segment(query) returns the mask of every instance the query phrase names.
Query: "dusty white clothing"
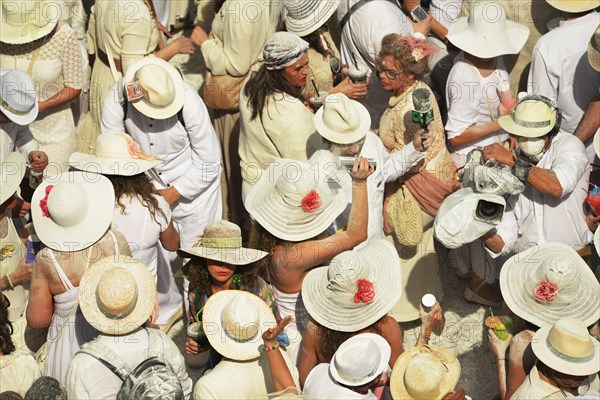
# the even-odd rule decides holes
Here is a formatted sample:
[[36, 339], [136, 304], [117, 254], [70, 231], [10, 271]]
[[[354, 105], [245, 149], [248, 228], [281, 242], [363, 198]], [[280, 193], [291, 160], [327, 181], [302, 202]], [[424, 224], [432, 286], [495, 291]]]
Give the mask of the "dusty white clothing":
[[376, 400], [377, 398], [370, 389], [366, 395], [360, 394], [338, 384], [333, 380], [329, 372], [330, 363], [320, 363], [313, 368], [307, 377], [302, 391], [308, 396], [315, 399], [332, 399], [349, 400], [353, 399]]
[[451, 23], [455, 21], [460, 17], [463, 1], [464, 0], [432, 0], [430, 5], [429, 12], [430, 15], [446, 28], [448, 28]]
[[13, 391], [23, 396], [33, 383], [37, 379], [42, 375], [36, 361], [26, 348], [14, 350], [10, 355], [0, 355], [0, 393], [7, 391]]
[[[18, 235], [11, 217], [9, 213], [0, 216], [0, 220], [5, 219], [7, 223], [7, 233], [5, 237], [0, 237], [0, 277], [6, 276], [14, 272], [25, 257], [27, 253], [27, 249]], [[2, 294], [6, 296], [10, 302], [10, 306], [8, 309], [8, 319], [12, 324], [19, 320], [25, 311], [27, 303], [29, 285], [18, 284], [11, 290], [5, 290]]]
[[0, 162], [13, 151], [19, 151], [24, 156], [26, 160], [29, 160], [29, 153], [32, 151], [37, 151], [39, 148], [37, 141], [34, 139], [28, 126], [17, 125], [17, 124], [11, 122], [0, 124]]
[[[539, 376], [537, 365], [534, 365], [523, 383], [512, 396], [511, 399], [516, 400], [531, 400], [575, 398], [576, 397], [542, 380]], [[600, 381], [597, 374], [589, 376], [578, 389], [578, 393], [582, 394], [588, 391], [600, 391]]]

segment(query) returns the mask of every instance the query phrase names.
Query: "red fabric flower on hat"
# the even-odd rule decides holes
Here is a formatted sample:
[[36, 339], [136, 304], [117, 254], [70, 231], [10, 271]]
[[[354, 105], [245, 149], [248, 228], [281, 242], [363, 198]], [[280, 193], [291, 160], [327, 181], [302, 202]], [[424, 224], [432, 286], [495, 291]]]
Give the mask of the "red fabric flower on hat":
[[542, 280], [537, 285], [534, 290], [534, 297], [538, 300], [542, 302], [549, 302], [553, 300], [557, 295], [559, 291], [559, 288], [557, 284], [553, 282]]
[[47, 203], [48, 197], [50, 193], [54, 186], [55, 185], [48, 185], [45, 189], [45, 196], [41, 199], [39, 204], [42, 212], [42, 216], [46, 217], [50, 217], [50, 215], [48, 210]]
[[359, 279], [357, 283], [358, 289], [354, 295], [354, 302], [357, 303], [363, 302], [364, 303], [369, 303], [373, 301], [375, 294], [374, 290], [373, 283], [368, 280], [364, 279]]
[[311, 190], [301, 201], [301, 204], [304, 211], [309, 212], [314, 212], [321, 204], [321, 200], [320, 196], [315, 190]]

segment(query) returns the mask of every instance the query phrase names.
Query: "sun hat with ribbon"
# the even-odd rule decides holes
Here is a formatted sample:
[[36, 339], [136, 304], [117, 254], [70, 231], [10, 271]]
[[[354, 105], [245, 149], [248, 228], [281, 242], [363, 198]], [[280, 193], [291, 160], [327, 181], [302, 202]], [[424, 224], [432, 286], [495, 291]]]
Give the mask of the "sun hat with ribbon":
[[575, 250], [563, 243], [541, 243], [517, 254], [506, 261], [503, 266], [500, 273], [500, 286], [505, 303], [513, 312], [523, 319], [540, 327], [550, 326], [559, 319], [568, 316], [581, 320], [588, 326], [600, 319], [600, 285], [591, 270]]
[[59, 3], [53, 1], [43, 0], [0, 0], [0, 20], [2, 24], [0, 31], [0, 42], [11, 44], [22, 44], [31, 42], [41, 38], [49, 34], [60, 20], [61, 10]]
[[326, 139], [334, 143], [341, 144], [349, 144], [354, 143], [364, 138], [370, 129], [371, 119], [368, 110], [363, 105], [356, 101], [350, 99], [345, 95], [341, 93], [336, 93], [326, 97], [324, 104], [316, 113], [314, 119], [315, 125], [319, 134]]
[[588, 11], [596, 8], [600, 6], [600, 1], [596, 0], [546, 0], [546, 2], [556, 9], [566, 12], [571, 13], [578, 13]]
[[268, 70], [280, 70], [292, 65], [300, 59], [304, 53], [308, 51], [309, 47], [309, 43], [300, 38], [298, 35], [288, 32], [276, 32], [268, 38], [263, 48], [263, 56], [265, 68]]
[[120, 132], [109, 132], [101, 134], [97, 137], [93, 155], [85, 153], [76, 152], [71, 155], [69, 161], [70, 166], [78, 170], [109, 175], [131, 176], [140, 174], [154, 167], [163, 161], [143, 154], [138, 144], [127, 134]]
[[393, 400], [440, 400], [449, 392], [453, 391], [459, 380], [461, 369], [458, 359], [451, 353], [442, 347], [431, 345], [421, 345], [410, 349], [401, 354], [394, 365], [390, 379], [390, 388]]
[[468, 17], [462, 17], [449, 25], [447, 38], [453, 45], [466, 52], [480, 58], [491, 58], [506, 54], [518, 54], [529, 37], [529, 29], [524, 25], [516, 23], [507, 19], [505, 10], [500, 3], [491, 1], [477, 1], [473, 6]]
[[599, 25], [592, 36], [589, 43], [588, 48], [588, 58], [591, 65], [595, 70], [600, 72], [600, 25]]
[[550, 105], [540, 99], [526, 97], [517, 103], [512, 115], [506, 115], [499, 118], [498, 122], [502, 129], [514, 135], [523, 137], [534, 138], [544, 136], [553, 130], [557, 121], [557, 108]]
[[209, 297], [204, 307], [202, 321], [203, 329], [212, 347], [219, 353], [225, 357], [234, 360], [242, 361], [254, 359], [260, 356], [259, 346], [263, 344], [262, 333], [266, 330], [276, 325], [275, 317], [267, 304], [260, 298], [248, 292], [235, 290], [224, 290], [216, 293]]
[[305, 277], [302, 284], [302, 296], [305, 307], [311, 317], [321, 325], [330, 329], [343, 332], [354, 332], [359, 331], [371, 325], [388, 313], [399, 299], [402, 292], [402, 286], [400, 260], [394, 245], [383, 239], [371, 242], [360, 251], [346, 251], [334, 257], [328, 266], [311, 270]]
[[600, 369], [600, 344], [594, 337], [590, 335], [586, 326], [582, 321], [572, 318], [564, 318], [557, 321], [551, 326], [545, 326], [538, 330], [533, 337], [531, 343], [532, 349], [537, 358], [544, 364], [557, 371], [566, 374], [578, 376], [585, 376], [596, 374]]
[[15, 194], [22, 180], [26, 170], [26, 161], [23, 155], [18, 152], [11, 152], [2, 161], [0, 165], [0, 204], [2, 204]]
[[37, 235], [46, 246], [57, 251], [69, 252], [84, 249], [92, 245], [102, 238], [109, 228], [112, 220], [115, 204], [115, 196], [113, 186], [107, 178], [101, 175], [78, 172], [66, 172], [43, 181], [34, 192], [31, 203], [31, 210], [33, 221]]
[[206, 226], [202, 238], [191, 248], [183, 248], [178, 251], [186, 257], [194, 256], [226, 263], [234, 265], [247, 265], [266, 257], [269, 253], [259, 250], [242, 247], [242, 239], [241, 230], [238, 225], [225, 220], [221, 220], [212, 223]]
[[313, 168], [309, 163], [288, 159], [280, 159], [270, 165], [268, 169], [262, 173], [261, 179], [249, 193], [245, 204], [246, 208], [253, 218], [270, 233], [280, 239], [297, 242], [312, 238], [324, 232], [345, 209], [348, 204], [340, 185], [319, 172], [319, 168]]
[[[0, 111], [13, 122], [18, 125], [28, 125], [36, 119], [38, 114], [38, 106], [35, 85], [31, 77], [24, 72], [6, 68], [0, 68]], [[3, 27], [0, 31], [4, 31]]]
[[185, 102], [185, 94], [186, 88], [182, 77], [179, 71], [167, 62], [161, 59], [154, 57], [144, 57], [129, 67], [123, 79], [125, 85], [139, 81], [143, 96], [136, 100], [131, 101], [132, 105], [141, 113], [151, 118], [158, 119], [165, 119], [174, 116], [183, 106]]
[[284, 0], [285, 14], [284, 18], [287, 31], [295, 34], [301, 37], [305, 36], [315, 31], [328, 21], [331, 16], [336, 12], [341, 0]]
[[156, 300], [156, 283], [147, 266], [135, 258], [127, 256], [110, 256], [100, 260], [87, 269], [82, 278], [79, 285], [79, 302], [83, 315], [90, 325], [99, 331], [111, 335], [122, 335], [133, 331], [144, 324], [149, 318], [153, 312]]

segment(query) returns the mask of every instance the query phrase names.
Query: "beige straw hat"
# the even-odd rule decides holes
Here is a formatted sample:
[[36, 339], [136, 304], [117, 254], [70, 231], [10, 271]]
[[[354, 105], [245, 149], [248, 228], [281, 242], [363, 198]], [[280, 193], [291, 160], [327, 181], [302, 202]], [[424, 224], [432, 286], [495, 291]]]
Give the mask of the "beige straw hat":
[[391, 354], [391, 348], [387, 340], [380, 335], [371, 333], [363, 333], [352, 337], [341, 344], [336, 351], [329, 365], [329, 372], [334, 381], [342, 385], [355, 387], [363, 385], [372, 381], [382, 373], [388, 370], [388, 366]]
[[390, 388], [393, 400], [440, 400], [449, 392], [453, 391], [460, 377], [461, 367], [457, 358], [447, 350], [441, 347], [432, 345], [422, 345], [410, 349], [401, 354], [394, 365], [390, 380]]
[[90, 325], [99, 331], [111, 335], [122, 335], [133, 331], [144, 324], [150, 317], [154, 308], [156, 300], [156, 284], [152, 275], [146, 266], [136, 259], [128, 256], [110, 256], [100, 260], [87, 269], [82, 278], [79, 287], [79, 302], [83, 315]]
[[242, 247], [242, 241], [241, 230], [238, 225], [225, 220], [221, 220], [212, 223], [206, 226], [202, 238], [191, 248], [183, 248], [178, 250], [185, 257], [194, 256], [222, 262], [233, 265], [245, 265], [253, 263], [267, 256], [268, 252]]
[[336, 93], [326, 97], [324, 104], [316, 113], [314, 119], [316, 128], [320, 135], [331, 142], [339, 144], [349, 144], [354, 143], [364, 138], [370, 129], [371, 119], [368, 110], [363, 105], [341, 93]]
[[45, 36], [51, 32], [59, 21], [61, 16], [61, 8], [58, 2], [44, 0], [0, 0], [0, 19], [1, 23], [0, 34], [0, 42], [11, 44], [22, 44], [32, 42]]
[[0, 204], [2, 204], [15, 194], [22, 180], [26, 170], [26, 161], [23, 155], [18, 152], [12, 152], [6, 156], [0, 165]]
[[260, 356], [259, 347], [263, 344], [262, 333], [266, 330], [276, 325], [275, 317], [267, 304], [260, 298], [248, 292], [235, 290], [224, 290], [216, 293], [209, 297], [204, 307], [202, 322], [203, 329], [212, 347], [219, 353], [225, 357], [234, 360], [242, 361], [254, 359]]
[[596, 0], [546, 0], [546, 2], [556, 9], [566, 12], [572, 13], [576, 13], [583, 12], [591, 10], [600, 6], [600, 1]]
[[592, 271], [578, 254], [570, 247], [562, 243], [542, 243], [517, 254], [505, 262], [500, 273], [500, 286], [505, 303], [513, 312], [523, 319], [540, 327], [550, 326], [564, 316], [569, 316], [582, 321], [588, 326], [600, 319], [600, 286]]
[[284, 17], [287, 31], [295, 34], [300, 37], [305, 36], [313, 32], [325, 24], [336, 11], [340, 3], [340, 0], [284, 0], [283, 4], [285, 8], [285, 15]]
[[594, 69], [600, 72], [600, 25], [599, 25], [592, 36], [589, 43], [588, 48], [588, 58], [591, 65]]
[[516, 136], [532, 138], [544, 136], [552, 131], [557, 121], [557, 109], [553, 107], [541, 100], [540, 99], [525, 99], [518, 102], [512, 114], [503, 116], [497, 120], [502, 129]]

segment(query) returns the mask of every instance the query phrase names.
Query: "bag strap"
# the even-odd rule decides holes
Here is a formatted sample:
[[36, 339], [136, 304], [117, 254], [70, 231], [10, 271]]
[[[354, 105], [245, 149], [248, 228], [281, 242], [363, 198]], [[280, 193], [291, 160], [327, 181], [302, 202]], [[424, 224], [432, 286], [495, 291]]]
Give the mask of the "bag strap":
[[155, 357], [162, 358], [164, 353], [163, 348], [161, 335], [157, 329], [146, 329], [148, 336], [149, 347], [148, 354], [149, 357]]
[[113, 373], [123, 381], [124, 381], [131, 372], [131, 370], [124, 360], [112, 350], [97, 339], [84, 345], [78, 352], [87, 354], [95, 358], [103, 364]]
[[[345, 25], [347, 24], [351, 16], [360, 8], [365, 4], [375, 0], [360, 0], [360, 1], [354, 4], [347, 12], [342, 19], [340, 23], [341, 28], [339, 30], [343, 30]], [[391, 0], [385, 0], [401, 8], [397, 1]], [[347, 0], [348, 2], [351, 0]]]

